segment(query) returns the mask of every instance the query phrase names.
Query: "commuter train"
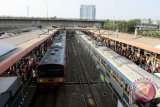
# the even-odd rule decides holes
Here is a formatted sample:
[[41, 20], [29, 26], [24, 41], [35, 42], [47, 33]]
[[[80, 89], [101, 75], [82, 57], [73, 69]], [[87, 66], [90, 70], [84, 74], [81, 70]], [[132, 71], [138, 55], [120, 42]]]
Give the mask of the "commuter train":
[[66, 64], [65, 59], [66, 55], [65, 57], [66, 40], [66, 32], [64, 31], [65, 32], [61, 33], [55, 37], [50, 48], [49, 49], [45, 54], [41, 60], [37, 68], [37, 81], [38, 85], [57, 85], [64, 84], [65, 78], [64, 80], [65, 66]]
[[128, 59], [118, 54], [111, 49], [106, 47], [100, 42], [98, 42], [94, 40], [90, 37], [84, 34], [81, 32], [77, 31], [77, 34], [82, 33], [81, 35], [77, 35], [76, 37], [78, 41], [78, 42], [82, 43], [83, 47], [87, 50], [92, 58], [95, 64], [97, 65], [100, 72], [100, 78], [111, 85], [117, 93], [124, 105], [131, 107], [160, 107], [160, 79], [153, 75], [147, 72]]

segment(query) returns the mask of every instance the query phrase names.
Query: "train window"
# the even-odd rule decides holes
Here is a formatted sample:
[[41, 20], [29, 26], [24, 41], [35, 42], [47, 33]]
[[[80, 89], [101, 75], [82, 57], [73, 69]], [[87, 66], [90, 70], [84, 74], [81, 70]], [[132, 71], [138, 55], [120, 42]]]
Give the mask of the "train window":
[[115, 72], [114, 75], [115, 73], [115, 78], [118, 83], [120, 84], [118, 77], [118, 76]]
[[55, 52], [53, 51], [52, 50], [51, 55], [55, 55]]
[[109, 65], [105, 62], [105, 65], [106, 69], [110, 70], [110, 69]]
[[59, 49], [57, 48], [55, 48], [55, 51], [59, 51]]
[[117, 74], [117, 78], [119, 85], [120, 83], [122, 88], [123, 82], [123, 81]]
[[113, 70], [110, 70], [111, 75], [114, 76], [115, 75]]
[[126, 92], [128, 92], [129, 86], [126, 82], [125, 85], [125, 87], [124, 88]]
[[46, 70], [50, 72], [57, 71], [62, 71], [64, 69], [56, 69], [52, 68], [54, 69], [51, 68]]
[[62, 43], [55, 43], [55, 44], [50, 47], [54, 48], [62, 48]]
[[96, 53], [93, 49], [93, 54], [97, 55], [96, 54]]

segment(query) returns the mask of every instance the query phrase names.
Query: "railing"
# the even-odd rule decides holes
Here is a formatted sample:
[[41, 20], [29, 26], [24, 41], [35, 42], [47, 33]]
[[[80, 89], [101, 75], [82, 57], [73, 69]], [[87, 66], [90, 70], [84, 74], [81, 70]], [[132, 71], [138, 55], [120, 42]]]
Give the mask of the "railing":
[[153, 37], [160, 38], [160, 29], [153, 29], [151, 30], [139, 30], [139, 34], [143, 36]]
[[3, 19], [18, 19], [31, 20], [67, 20], [80, 21], [93, 21], [104, 22], [104, 20], [98, 19], [94, 20], [88, 19], [88, 20], [77, 18], [63, 18], [49, 17], [50, 18], [44, 17], [21, 17], [7, 16], [2, 16], [1, 15], [0, 20]]

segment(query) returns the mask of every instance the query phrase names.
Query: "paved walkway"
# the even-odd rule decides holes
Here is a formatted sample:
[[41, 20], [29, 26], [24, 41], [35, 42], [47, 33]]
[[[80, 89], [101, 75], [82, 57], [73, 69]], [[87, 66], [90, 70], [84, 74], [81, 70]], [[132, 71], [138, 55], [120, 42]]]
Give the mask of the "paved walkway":
[[31, 32], [23, 33], [17, 36], [10, 37], [2, 39], [0, 39], [0, 42], [3, 41], [13, 45], [18, 45], [33, 39], [34, 38], [40, 36], [38, 35], [43, 33], [43, 31], [48, 31], [46, 29], [42, 31], [38, 30], [32, 31]]
[[[38, 32], [40, 33], [40, 34], [44, 32], [41, 31], [36, 31], [38, 30], [22, 34], [18, 36], [11, 37], [2, 39], [0, 39], [0, 43], [1, 41], [6, 42], [10, 44], [12, 44], [16, 46], [16, 49], [13, 50], [0, 57], [0, 62], [1, 62], [7, 58], [8, 58], [18, 52], [24, 49], [32, 44], [33, 44], [39, 41], [40, 40], [41, 40], [49, 36], [50, 35], [38, 35]], [[48, 33], [50, 34], [53, 32], [51, 31]], [[40, 38], [37, 37], [39, 36]]]

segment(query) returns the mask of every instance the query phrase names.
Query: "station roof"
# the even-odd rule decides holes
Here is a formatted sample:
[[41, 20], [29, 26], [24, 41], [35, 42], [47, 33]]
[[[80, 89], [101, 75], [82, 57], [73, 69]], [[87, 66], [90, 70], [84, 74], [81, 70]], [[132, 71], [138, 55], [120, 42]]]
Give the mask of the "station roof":
[[[127, 44], [133, 46], [146, 50], [151, 51], [149, 52], [153, 52], [159, 54], [160, 54], [160, 38], [149, 37], [138, 35], [137, 37], [133, 37], [135, 36], [134, 34], [122, 33], [118, 33], [118, 37], [116, 34], [116, 32], [110, 32], [109, 34], [109, 31], [101, 30], [100, 31], [101, 37], [107, 38], [113, 40]], [[99, 35], [99, 31], [98, 30], [94, 31], [96, 30], [90, 30], [90, 32], [92, 32], [96, 34], [96, 36]]]
[[0, 87], [0, 93], [2, 93], [6, 91], [13, 83], [17, 78], [18, 77], [0, 77], [0, 85], [1, 89]]
[[15, 46], [1, 41], [0, 44], [0, 56], [1, 56], [12, 50], [16, 48]]
[[38, 32], [40, 33], [44, 33], [42, 31], [35, 31], [22, 34], [17, 36], [1, 39], [0, 38], [0, 42], [4, 42], [15, 45], [16, 46], [16, 50], [15, 48], [14, 50], [7, 53], [1, 56], [0, 57], [0, 74], [2, 73], [15, 63], [24, 56], [28, 53], [33, 49], [39, 45], [52, 36], [51, 34], [55, 32], [56, 30], [52, 31], [50, 31], [49, 34], [51, 35], [38, 35]]

